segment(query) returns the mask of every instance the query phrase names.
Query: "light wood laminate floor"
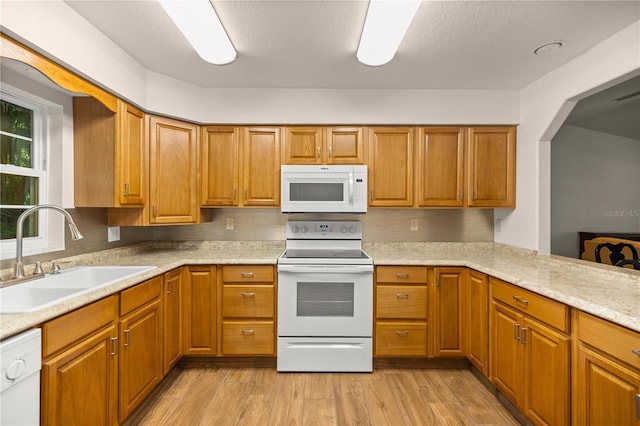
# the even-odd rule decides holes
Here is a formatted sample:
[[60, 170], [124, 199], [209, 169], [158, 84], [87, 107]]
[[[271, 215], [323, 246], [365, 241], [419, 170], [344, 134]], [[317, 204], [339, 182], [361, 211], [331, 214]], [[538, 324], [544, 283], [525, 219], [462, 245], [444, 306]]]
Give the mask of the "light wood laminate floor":
[[189, 368], [181, 370], [163, 385], [162, 391], [155, 395], [146, 408], [135, 416], [134, 424], [149, 425], [375, 425], [518, 425], [515, 420], [498, 401], [468, 369], [377, 369], [372, 373], [278, 373], [274, 368]]

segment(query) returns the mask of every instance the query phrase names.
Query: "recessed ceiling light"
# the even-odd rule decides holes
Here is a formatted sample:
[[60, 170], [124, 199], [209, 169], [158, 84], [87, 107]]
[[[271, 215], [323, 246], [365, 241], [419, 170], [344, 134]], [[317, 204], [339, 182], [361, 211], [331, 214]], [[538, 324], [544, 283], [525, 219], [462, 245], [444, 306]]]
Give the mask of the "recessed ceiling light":
[[159, 3], [183, 34], [201, 58], [207, 62], [217, 65], [223, 65], [233, 62], [237, 57], [236, 52], [222, 24], [209, 0], [190, 0], [186, 1], [170, 0], [159, 0]]
[[554, 41], [543, 44], [535, 49], [534, 49], [533, 53], [536, 55], [548, 55], [554, 53], [560, 49], [564, 44], [564, 42], [560, 41]]
[[383, 65], [392, 60], [422, 1], [406, 0], [397, 1], [385, 0], [370, 0], [362, 34], [357, 52], [357, 60], [366, 65], [375, 66]]

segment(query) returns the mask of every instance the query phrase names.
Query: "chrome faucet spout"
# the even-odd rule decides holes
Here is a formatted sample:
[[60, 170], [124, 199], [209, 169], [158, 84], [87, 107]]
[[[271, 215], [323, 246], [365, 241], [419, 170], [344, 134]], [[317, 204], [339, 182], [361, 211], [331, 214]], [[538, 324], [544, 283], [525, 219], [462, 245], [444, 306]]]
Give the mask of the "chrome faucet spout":
[[41, 209], [51, 209], [62, 213], [65, 217], [68, 223], [71, 233], [72, 239], [76, 240], [84, 238], [82, 234], [77, 227], [71, 215], [63, 208], [55, 205], [47, 204], [43, 204], [32, 207], [24, 211], [17, 219], [16, 240], [16, 257], [14, 265], [14, 274], [12, 278], [24, 278], [23, 253], [23, 225], [26, 218], [32, 213]]

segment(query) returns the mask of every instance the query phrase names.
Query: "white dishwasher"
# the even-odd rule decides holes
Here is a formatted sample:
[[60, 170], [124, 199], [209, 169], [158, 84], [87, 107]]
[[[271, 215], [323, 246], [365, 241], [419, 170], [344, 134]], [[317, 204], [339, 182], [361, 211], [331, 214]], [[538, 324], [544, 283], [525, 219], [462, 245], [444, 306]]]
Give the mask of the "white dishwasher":
[[41, 332], [39, 328], [27, 331], [0, 342], [1, 377], [0, 396], [0, 425], [38, 425], [40, 421], [40, 383], [41, 357]]

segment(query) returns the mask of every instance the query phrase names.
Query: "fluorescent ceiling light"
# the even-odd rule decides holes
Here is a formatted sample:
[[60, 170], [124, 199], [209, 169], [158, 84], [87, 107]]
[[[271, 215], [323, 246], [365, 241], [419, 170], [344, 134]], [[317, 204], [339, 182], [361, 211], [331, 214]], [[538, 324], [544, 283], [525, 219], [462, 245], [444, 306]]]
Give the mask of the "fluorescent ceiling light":
[[210, 1], [206, 0], [190, 0], [186, 1], [172, 0], [159, 0], [159, 3], [183, 34], [201, 58], [207, 62], [217, 65], [223, 65], [233, 62], [236, 58], [236, 52]]
[[357, 60], [366, 65], [377, 66], [386, 64], [393, 58], [409, 27], [422, 1], [408, 0], [370, 0], [366, 18], [357, 53]]

